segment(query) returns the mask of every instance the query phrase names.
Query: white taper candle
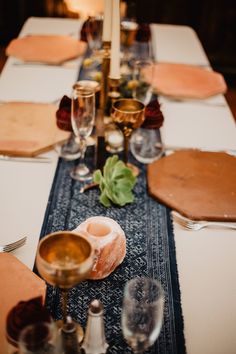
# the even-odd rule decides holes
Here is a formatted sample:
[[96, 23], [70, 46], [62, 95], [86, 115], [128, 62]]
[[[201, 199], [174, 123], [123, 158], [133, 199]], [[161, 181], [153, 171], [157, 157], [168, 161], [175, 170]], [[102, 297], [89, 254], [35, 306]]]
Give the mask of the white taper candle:
[[111, 41], [111, 32], [112, 22], [111, 24], [112, 18], [112, 0], [105, 0], [104, 6], [104, 10], [103, 27], [103, 37], [102, 35], [103, 42]]
[[112, 23], [111, 44], [111, 52], [110, 73], [110, 78], [115, 79], [119, 79], [120, 77], [120, 0], [112, 0]]

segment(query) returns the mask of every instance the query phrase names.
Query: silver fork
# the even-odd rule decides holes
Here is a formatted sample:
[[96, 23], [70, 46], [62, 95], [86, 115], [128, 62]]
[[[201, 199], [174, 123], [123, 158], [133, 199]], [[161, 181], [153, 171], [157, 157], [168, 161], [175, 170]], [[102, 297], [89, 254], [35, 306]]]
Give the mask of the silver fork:
[[189, 219], [185, 217], [174, 211], [172, 213], [174, 219], [179, 225], [188, 230], [193, 230], [197, 231], [203, 228], [209, 227], [224, 228], [228, 228], [236, 230], [236, 224], [228, 222], [219, 222], [205, 221], [201, 221]]
[[14, 242], [4, 245], [0, 245], [0, 252], [11, 252], [23, 246], [26, 242], [27, 237], [26, 236]]

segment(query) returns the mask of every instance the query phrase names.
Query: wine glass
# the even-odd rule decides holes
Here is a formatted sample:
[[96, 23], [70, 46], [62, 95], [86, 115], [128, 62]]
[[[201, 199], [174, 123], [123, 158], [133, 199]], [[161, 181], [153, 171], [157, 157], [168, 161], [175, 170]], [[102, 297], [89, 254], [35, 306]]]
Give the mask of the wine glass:
[[87, 144], [86, 139], [90, 136], [93, 129], [95, 118], [95, 93], [93, 89], [87, 87], [83, 87], [77, 83], [73, 86], [71, 116], [72, 126], [75, 135], [80, 138], [81, 154], [79, 165], [77, 166], [71, 171], [70, 176], [74, 179], [81, 181], [88, 181], [92, 179], [92, 174], [89, 169], [86, 165], [84, 161]]
[[[42, 238], [37, 249], [36, 262], [37, 268], [41, 276], [50, 284], [54, 286], [58, 286], [62, 292], [63, 320], [63, 326], [66, 326], [67, 322], [67, 304], [68, 290], [87, 278], [93, 266], [95, 259], [95, 253], [94, 248], [90, 241], [82, 234], [69, 231], [60, 231], [58, 232], [52, 233]], [[78, 331], [80, 338], [83, 337], [83, 331], [81, 326], [78, 326]]]
[[[144, 111], [145, 107], [143, 103], [137, 100], [133, 99], [126, 99], [122, 98], [117, 100], [113, 103], [111, 117], [114, 122], [123, 133], [124, 137], [124, 161], [127, 165], [128, 162], [128, 158], [129, 140], [133, 130], [140, 127], [144, 119]], [[128, 164], [129, 165], [132, 169], [132, 165]]]
[[134, 353], [142, 353], [154, 344], [159, 335], [162, 326], [164, 306], [164, 292], [160, 284], [157, 280], [145, 277], [141, 277], [132, 279], [126, 283], [124, 293], [122, 312], [122, 328], [123, 334], [127, 342], [132, 349]]

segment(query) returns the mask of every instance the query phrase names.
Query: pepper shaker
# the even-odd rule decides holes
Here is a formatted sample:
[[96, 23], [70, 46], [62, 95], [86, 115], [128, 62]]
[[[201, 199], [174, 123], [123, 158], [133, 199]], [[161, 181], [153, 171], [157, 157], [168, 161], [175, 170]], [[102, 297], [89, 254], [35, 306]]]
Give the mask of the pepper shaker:
[[86, 354], [105, 354], [107, 350], [108, 346], [107, 342], [106, 342], [104, 325], [103, 316], [103, 307], [102, 303], [98, 300], [93, 300], [90, 305], [88, 311], [88, 317], [84, 340], [82, 346]]
[[70, 316], [67, 316], [66, 323], [64, 323], [61, 331], [63, 346], [64, 350], [64, 354], [80, 354], [80, 349], [77, 336], [76, 327], [75, 323], [72, 320]]

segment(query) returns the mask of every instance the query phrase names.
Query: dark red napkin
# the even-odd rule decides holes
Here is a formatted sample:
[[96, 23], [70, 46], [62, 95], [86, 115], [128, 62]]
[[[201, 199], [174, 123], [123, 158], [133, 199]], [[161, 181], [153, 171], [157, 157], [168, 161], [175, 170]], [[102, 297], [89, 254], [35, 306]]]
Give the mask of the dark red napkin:
[[59, 108], [56, 112], [56, 121], [58, 128], [63, 130], [72, 132], [73, 131], [71, 123], [71, 100], [68, 96], [64, 95], [60, 102], [59, 107]]
[[148, 104], [145, 109], [145, 119], [141, 127], [143, 128], [150, 129], [157, 129], [161, 127], [163, 123], [164, 119], [164, 117], [160, 109], [160, 105], [157, 99], [155, 99]]
[[43, 299], [40, 295], [39, 297], [33, 298], [27, 301], [21, 301], [14, 307], [10, 311], [7, 316], [6, 329], [9, 342], [12, 338], [13, 341], [17, 342], [21, 331], [28, 325], [41, 322], [46, 322], [50, 323], [52, 320], [48, 310], [44, 307], [43, 303]]

